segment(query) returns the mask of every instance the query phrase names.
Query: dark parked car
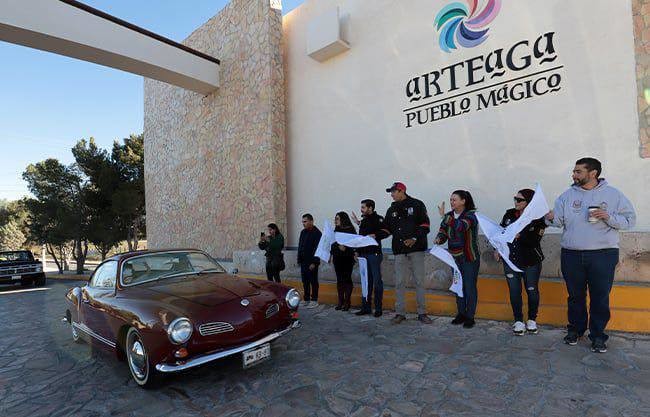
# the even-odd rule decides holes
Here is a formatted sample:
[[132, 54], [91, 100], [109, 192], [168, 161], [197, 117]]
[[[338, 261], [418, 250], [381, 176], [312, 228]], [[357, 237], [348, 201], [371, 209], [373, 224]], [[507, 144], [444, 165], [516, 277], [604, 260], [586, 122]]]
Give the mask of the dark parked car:
[[196, 250], [158, 250], [126, 253], [109, 258], [97, 267], [86, 286], [70, 289], [66, 296], [69, 303], [65, 318], [70, 324], [74, 341], [84, 340], [110, 350], [126, 361], [134, 379], [140, 386], [150, 386], [164, 373], [177, 372], [228, 356], [241, 354], [243, 367], [247, 368], [270, 358], [271, 348], [270, 343], [300, 325], [297, 314], [301, 296], [296, 290], [280, 284], [259, 280], [241, 278], [227, 273], [221, 265], [204, 252]]
[[46, 282], [46, 278], [40, 261], [35, 259], [31, 251], [27, 250], [21, 250], [19, 251], [6, 251], [0, 252], [0, 284], [14, 284], [19, 283], [24, 286], [29, 286], [33, 284], [39, 286], [43, 286]]

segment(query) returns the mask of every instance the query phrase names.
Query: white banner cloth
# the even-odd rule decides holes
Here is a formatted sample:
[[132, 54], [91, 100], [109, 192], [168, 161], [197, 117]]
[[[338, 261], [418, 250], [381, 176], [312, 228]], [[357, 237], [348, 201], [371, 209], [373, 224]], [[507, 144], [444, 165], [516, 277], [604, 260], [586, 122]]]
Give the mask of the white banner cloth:
[[518, 267], [509, 260], [510, 250], [508, 246], [508, 242], [497, 239], [504, 234], [505, 230], [504, 228], [492, 220], [478, 212], [475, 213], [475, 214], [479, 222], [480, 227], [492, 246], [495, 248], [503, 259], [511, 269], [517, 272], [522, 272]]
[[335, 238], [336, 242], [344, 246], [351, 248], [358, 248], [370, 246], [379, 246], [378, 242], [372, 237], [340, 232], [335, 232]]
[[331, 245], [335, 242], [350, 248], [358, 248], [370, 246], [379, 246], [378, 242], [372, 237], [340, 232], [335, 232], [330, 222], [326, 220], [323, 224], [322, 236], [319, 242], [315, 255], [324, 261], [329, 263]]
[[460, 297], [464, 297], [463, 292], [463, 286], [462, 275], [452, 255], [445, 249], [438, 245], [434, 245], [429, 253], [436, 257], [446, 264], [450, 266], [453, 270], [453, 279], [452, 284], [449, 290], [455, 293]]
[[314, 255], [327, 263], [329, 262], [331, 245], [335, 242], [335, 233], [333, 227], [329, 221], [325, 221], [323, 224], [322, 236], [320, 240], [316, 251]]
[[513, 223], [504, 228], [502, 226], [480, 213], [476, 213], [481, 228], [488, 239], [511, 269], [517, 272], [523, 272], [511, 262], [509, 258], [509, 250], [508, 243], [512, 243], [520, 232], [533, 221], [545, 216], [550, 210], [544, 194], [540, 184], [538, 182], [533, 198], [524, 210], [520, 217]]
[[358, 258], [360, 277], [361, 277], [362, 297], [367, 300], [368, 294], [368, 274], [367, 259], [362, 257]]
[[531, 201], [524, 210], [520, 217], [513, 223], [507, 226], [503, 234], [497, 239], [503, 242], [512, 243], [518, 234], [528, 225], [533, 221], [544, 217], [550, 210], [542, 189], [540, 184], [537, 184], [534, 195]]

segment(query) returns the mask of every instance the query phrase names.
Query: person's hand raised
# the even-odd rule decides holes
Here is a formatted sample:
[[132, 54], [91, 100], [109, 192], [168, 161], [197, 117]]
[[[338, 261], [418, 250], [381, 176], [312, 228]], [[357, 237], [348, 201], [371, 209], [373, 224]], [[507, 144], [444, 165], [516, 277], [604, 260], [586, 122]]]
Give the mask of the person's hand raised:
[[438, 207], [438, 209], [440, 216], [444, 216], [446, 212], [445, 209], [445, 202], [443, 201]]

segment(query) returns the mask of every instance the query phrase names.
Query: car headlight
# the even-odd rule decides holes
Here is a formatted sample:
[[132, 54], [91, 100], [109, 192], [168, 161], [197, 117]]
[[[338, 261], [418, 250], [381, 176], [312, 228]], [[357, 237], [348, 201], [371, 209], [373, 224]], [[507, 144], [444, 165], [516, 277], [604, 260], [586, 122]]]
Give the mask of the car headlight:
[[286, 295], [285, 299], [287, 303], [288, 306], [292, 309], [298, 308], [301, 298], [300, 294], [294, 289], [290, 289]]
[[177, 318], [170, 323], [167, 330], [170, 341], [175, 344], [181, 344], [187, 342], [191, 336], [193, 331], [191, 322], [186, 318]]

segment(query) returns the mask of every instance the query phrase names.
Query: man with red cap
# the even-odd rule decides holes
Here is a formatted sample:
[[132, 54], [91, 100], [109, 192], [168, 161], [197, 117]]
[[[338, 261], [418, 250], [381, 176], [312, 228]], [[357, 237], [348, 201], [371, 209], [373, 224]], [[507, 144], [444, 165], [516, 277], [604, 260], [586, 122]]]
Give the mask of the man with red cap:
[[426, 309], [424, 285], [424, 262], [427, 249], [427, 235], [430, 230], [430, 223], [424, 203], [406, 194], [406, 185], [400, 182], [396, 182], [385, 191], [391, 194], [393, 202], [387, 212], [384, 221], [384, 225], [376, 237], [383, 239], [392, 235], [392, 250], [395, 257], [396, 315], [392, 320], [392, 324], [398, 324], [406, 320], [405, 301], [405, 288], [408, 277], [411, 273], [416, 289], [416, 293], [418, 320], [426, 324], [431, 323], [431, 319], [426, 315]]

